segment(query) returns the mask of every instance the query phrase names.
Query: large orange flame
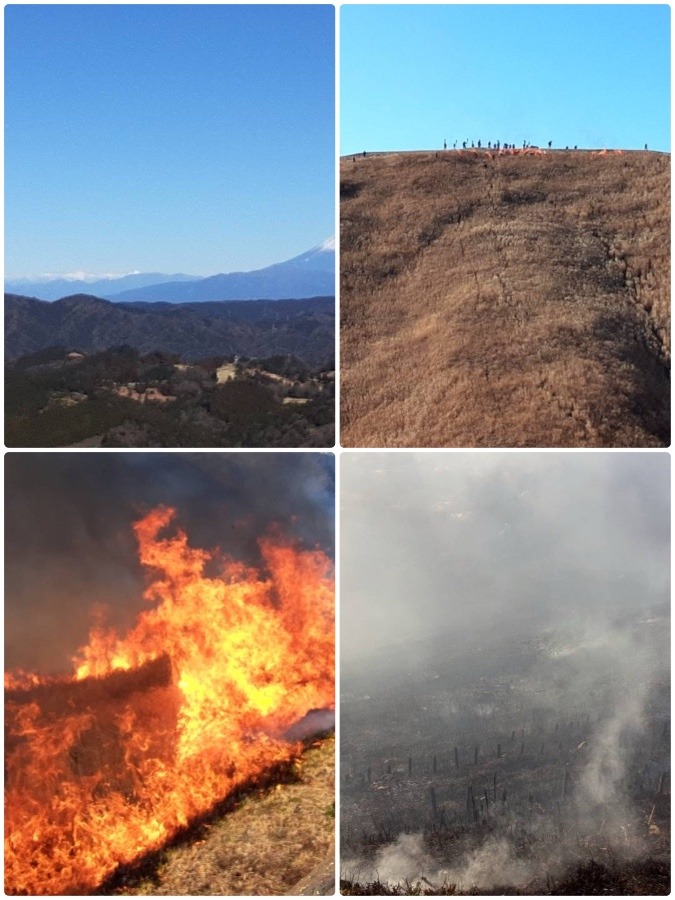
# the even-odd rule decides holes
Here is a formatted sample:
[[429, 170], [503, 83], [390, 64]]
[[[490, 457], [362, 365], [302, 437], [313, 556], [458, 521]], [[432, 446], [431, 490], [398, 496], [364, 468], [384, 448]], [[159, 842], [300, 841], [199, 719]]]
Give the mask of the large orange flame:
[[[162, 844], [180, 828], [224, 798], [234, 788], [298, 751], [278, 736], [311, 709], [334, 706], [334, 587], [331, 563], [321, 551], [300, 551], [277, 536], [260, 540], [264, 572], [189, 546], [186, 535], [178, 529], [172, 537], [159, 538], [176, 511], [159, 507], [134, 525], [142, 563], [154, 574], [144, 597], [153, 603], [125, 638], [99, 625], [75, 660], [75, 675], [55, 682], [22, 672], [7, 680], [6, 717], [5, 883], [7, 893], [60, 894], [89, 892], [117, 867]], [[220, 568], [219, 575], [206, 574], [206, 566]]]

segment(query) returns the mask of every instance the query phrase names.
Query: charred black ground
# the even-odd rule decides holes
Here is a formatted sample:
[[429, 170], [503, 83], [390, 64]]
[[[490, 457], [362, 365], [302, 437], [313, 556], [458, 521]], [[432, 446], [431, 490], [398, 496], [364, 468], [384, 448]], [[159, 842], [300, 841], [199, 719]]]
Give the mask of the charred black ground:
[[670, 823], [669, 460], [666, 454], [352, 454], [342, 457], [341, 875], [346, 893], [647, 893], [661, 891], [669, 865]]

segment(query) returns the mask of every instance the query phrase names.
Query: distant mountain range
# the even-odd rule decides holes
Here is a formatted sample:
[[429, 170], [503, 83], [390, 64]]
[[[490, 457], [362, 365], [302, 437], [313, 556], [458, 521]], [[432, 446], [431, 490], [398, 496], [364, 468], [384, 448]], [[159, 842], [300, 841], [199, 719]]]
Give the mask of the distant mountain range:
[[5, 354], [9, 361], [57, 345], [88, 353], [123, 345], [133, 346], [143, 354], [158, 350], [177, 353], [187, 360], [193, 361], [213, 355], [271, 356], [277, 354], [292, 354], [312, 366], [333, 365], [335, 332], [334, 297], [323, 297], [235, 302], [203, 302], [175, 305], [168, 303], [116, 303], [89, 295], [75, 295], [50, 302], [28, 297], [5, 294]]
[[159, 273], [136, 273], [115, 277], [108, 277], [94, 280], [58, 277], [50, 278], [46, 276], [35, 279], [18, 279], [5, 281], [5, 290], [9, 293], [34, 297], [46, 301], [54, 301], [64, 297], [83, 293], [99, 297], [107, 296], [111, 291], [118, 292], [156, 286], [169, 282], [171, 283], [197, 281], [201, 280], [201, 276], [196, 276], [179, 273], [170, 275]]
[[33, 280], [25, 279], [5, 281], [5, 291], [10, 294], [29, 296], [42, 300], [51, 301], [78, 294], [87, 294], [117, 302], [157, 302], [180, 303], [232, 300], [273, 300], [335, 295], [335, 242], [331, 239], [292, 259], [250, 272], [237, 272], [204, 277], [181, 274], [139, 273], [102, 279], [95, 281], [58, 278]]

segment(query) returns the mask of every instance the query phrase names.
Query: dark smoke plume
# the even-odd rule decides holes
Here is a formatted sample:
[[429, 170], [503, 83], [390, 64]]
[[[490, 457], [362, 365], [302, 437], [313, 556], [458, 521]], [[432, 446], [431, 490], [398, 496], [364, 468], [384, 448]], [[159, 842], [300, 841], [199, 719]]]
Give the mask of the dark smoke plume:
[[333, 556], [334, 459], [332, 454], [250, 453], [10, 453], [5, 456], [5, 667], [54, 674], [70, 670], [70, 658], [87, 639], [93, 609], [104, 607], [107, 622], [118, 629], [126, 629], [146, 603], [141, 597], [145, 580], [138, 562], [132, 523], [158, 504], [177, 507], [177, 524], [186, 531], [192, 545], [210, 549], [219, 547], [223, 553], [253, 564], [260, 562], [257, 540], [274, 526], [307, 548], [318, 548]]

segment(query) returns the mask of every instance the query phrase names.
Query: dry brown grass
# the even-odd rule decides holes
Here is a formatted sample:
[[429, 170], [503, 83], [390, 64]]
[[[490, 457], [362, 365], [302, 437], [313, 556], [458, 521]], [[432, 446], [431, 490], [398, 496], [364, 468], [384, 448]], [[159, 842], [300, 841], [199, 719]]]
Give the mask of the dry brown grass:
[[249, 792], [238, 800], [235, 808], [201, 828], [197, 837], [169, 849], [147, 877], [131, 877], [113, 893], [131, 895], [165, 895], [172, 896], [220, 895], [261, 896], [300, 892], [295, 886], [321, 865], [328, 870], [328, 858], [332, 860], [335, 827], [334, 800], [335, 738], [316, 740], [295, 764], [295, 777], [265, 788]]
[[341, 161], [341, 263], [342, 445], [352, 447], [449, 447], [661, 446], [669, 444], [670, 276], [669, 155], [635, 152], [600, 157], [587, 152], [558, 152], [539, 157], [497, 157], [452, 153], [387, 154]]

